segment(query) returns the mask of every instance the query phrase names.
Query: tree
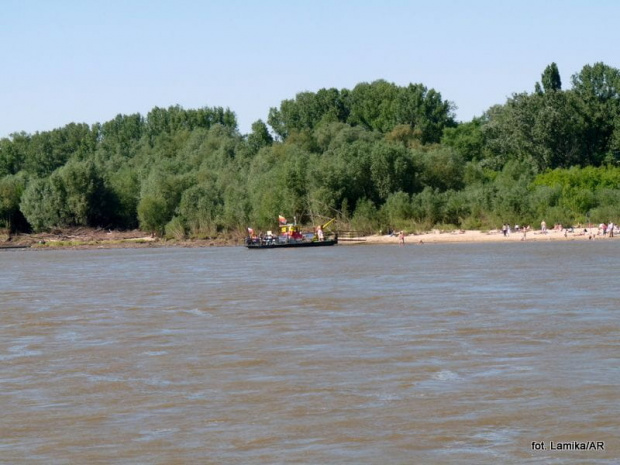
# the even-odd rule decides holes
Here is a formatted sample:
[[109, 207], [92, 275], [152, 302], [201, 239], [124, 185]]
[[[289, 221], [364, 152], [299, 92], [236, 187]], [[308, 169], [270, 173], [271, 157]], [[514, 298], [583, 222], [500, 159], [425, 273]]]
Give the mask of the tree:
[[593, 154], [593, 158], [600, 160], [604, 159], [606, 154], [611, 153], [614, 158], [620, 157], [620, 70], [608, 66], [602, 63], [597, 63], [592, 66], [588, 65], [584, 66], [580, 73], [575, 74], [572, 78], [573, 90], [577, 97], [580, 104], [578, 109], [583, 116], [585, 121], [583, 137], [589, 152]]
[[155, 143], [155, 140], [163, 135], [171, 135], [180, 131], [191, 131], [196, 128], [200, 127], [208, 129], [217, 124], [220, 124], [233, 130], [237, 130], [237, 122], [235, 114], [227, 108], [217, 107], [209, 108], [207, 107], [196, 110], [184, 110], [181, 106], [177, 105], [165, 109], [157, 107], [153, 108], [147, 115], [145, 122], [146, 126], [145, 130], [151, 144]]
[[261, 120], [258, 120], [252, 124], [252, 131], [250, 135], [248, 135], [248, 144], [249, 144], [251, 153], [254, 154], [258, 152], [261, 148], [269, 146], [273, 144], [273, 138], [269, 132], [267, 125]]
[[368, 199], [363, 198], [358, 201], [351, 221], [351, 225], [354, 229], [354, 230], [366, 233], [376, 233], [380, 227], [377, 209], [374, 203]]
[[24, 133], [19, 133], [17, 134], [13, 134], [10, 139], [6, 138], [0, 139], [0, 177], [17, 174], [23, 167], [26, 156], [26, 149], [29, 142], [29, 136]]
[[561, 91], [562, 84], [558, 68], [555, 61], [546, 67], [542, 75], [542, 86], [545, 92], [546, 93], [550, 92]]
[[57, 171], [61, 179], [65, 196], [68, 221], [68, 225], [108, 226], [115, 209], [112, 201], [102, 179], [97, 171], [93, 162], [89, 160], [82, 162], [71, 162]]
[[223, 201], [220, 194], [216, 189], [212, 181], [209, 183], [205, 182], [200, 184], [193, 186], [183, 192], [179, 205], [178, 211], [183, 223], [192, 234], [192, 235], [205, 237], [214, 235], [218, 229], [218, 221], [221, 215], [223, 205]]
[[59, 176], [57, 175], [48, 178], [32, 180], [25, 190], [20, 202], [20, 209], [23, 213], [26, 219], [34, 231], [42, 231], [57, 226], [65, 225], [68, 222], [65, 207], [65, 193]]
[[114, 119], [100, 125], [98, 129], [100, 137], [99, 149], [105, 152], [107, 157], [117, 154], [124, 158], [132, 158], [136, 153], [138, 144], [140, 140], [145, 132], [146, 124], [144, 119], [140, 114], [126, 115], [119, 114]]
[[371, 153], [371, 159], [370, 174], [376, 194], [374, 197], [378, 204], [384, 202], [390, 194], [399, 191], [410, 193], [415, 190], [416, 182], [416, 171], [408, 150], [400, 145], [392, 144], [381, 141], [374, 144]]
[[466, 161], [479, 161], [491, 156], [488, 151], [482, 127], [485, 122], [482, 118], [475, 118], [470, 122], [462, 123], [454, 127], [448, 127], [444, 129], [441, 144], [452, 148]]
[[165, 226], [172, 218], [166, 200], [162, 196], [155, 194], [146, 194], [142, 196], [137, 211], [141, 230], [162, 234]]
[[137, 209], [140, 197], [141, 185], [141, 180], [137, 171], [129, 165], [126, 164], [116, 171], [109, 173], [106, 180], [107, 189], [109, 189], [111, 201], [114, 208], [108, 213], [111, 217], [110, 224], [117, 228], [126, 229], [136, 228], [138, 225], [138, 218]]
[[451, 102], [442, 100], [441, 94], [433, 89], [428, 89], [421, 84], [410, 84], [409, 86], [399, 89], [396, 107], [396, 119], [399, 124], [407, 124], [413, 129], [417, 129], [420, 133], [420, 140], [422, 144], [435, 143], [439, 142], [445, 128], [456, 126], [453, 110], [454, 106]]
[[140, 198], [137, 209], [139, 223], [141, 229], [152, 232], [163, 233], [165, 226], [173, 217], [181, 199], [183, 192], [192, 185], [193, 178], [190, 174], [186, 175], [172, 173], [166, 167], [166, 163], [162, 163], [154, 168], [142, 185], [141, 190]]
[[368, 130], [375, 130], [383, 133], [388, 132], [397, 125], [398, 121], [397, 116], [397, 102], [399, 91], [397, 86], [384, 80], [378, 80], [371, 83], [361, 83], [355, 86], [350, 95], [351, 108], [348, 122], [352, 125], [359, 125]]
[[13, 231], [24, 226], [25, 220], [19, 208], [22, 195], [26, 184], [24, 176], [20, 175], [10, 175], [0, 178], [0, 224]]
[[531, 163], [541, 171], [558, 167], [566, 167], [576, 164], [596, 163], [600, 158], [585, 142], [586, 138], [584, 132], [586, 127], [582, 114], [578, 109], [579, 103], [571, 93], [557, 92], [540, 94], [516, 94], [503, 106], [496, 106], [487, 112], [487, 121], [481, 128], [487, 145], [498, 163], [494, 168], [499, 168], [512, 159]]
[[402, 191], [398, 191], [389, 195], [385, 202], [382, 206], [380, 212], [386, 226], [392, 229], [403, 229], [406, 222], [412, 218], [412, 208], [410, 195]]
[[460, 190], [463, 186], [465, 164], [461, 156], [454, 150], [448, 147], [443, 147], [439, 146], [431, 150], [416, 152], [416, 156], [421, 162], [419, 178], [421, 182], [424, 186], [429, 186], [442, 192], [448, 190]]
[[330, 207], [345, 214], [344, 209], [355, 209], [358, 199], [376, 197], [376, 193], [371, 176], [371, 169], [372, 159], [371, 154], [376, 138], [370, 137], [349, 141], [348, 137], [355, 139], [355, 135], [359, 129], [352, 128], [351, 130], [344, 130], [340, 132], [327, 151], [321, 155], [315, 164], [310, 166], [309, 173], [310, 190], [314, 192], [323, 188], [322, 198], [330, 199]]
[[56, 227], [81, 226], [109, 226], [114, 206], [113, 201], [92, 161], [73, 161], [65, 166], [55, 171], [47, 178], [31, 181], [24, 193], [20, 204], [20, 208], [27, 220], [35, 230], [39, 231]]
[[321, 125], [333, 122], [343, 122], [347, 120], [349, 113], [348, 97], [349, 93], [347, 90], [339, 91], [334, 88], [329, 89], [321, 89], [317, 92], [299, 92], [293, 100], [288, 99], [281, 102], [280, 108], [270, 108], [267, 122], [281, 139], [287, 139], [292, 132], [299, 132], [305, 130], [312, 130]]

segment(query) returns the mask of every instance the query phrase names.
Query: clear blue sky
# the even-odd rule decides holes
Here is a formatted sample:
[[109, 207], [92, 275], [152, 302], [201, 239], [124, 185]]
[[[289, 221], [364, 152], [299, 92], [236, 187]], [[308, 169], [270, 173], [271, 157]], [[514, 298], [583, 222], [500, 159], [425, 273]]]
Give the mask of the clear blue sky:
[[248, 133], [254, 120], [267, 119], [269, 109], [300, 92], [334, 87], [351, 89], [358, 83], [382, 79], [401, 85], [420, 82], [456, 104], [457, 119], [468, 122], [495, 104], [503, 104], [514, 92], [532, 92], [546, 65], [557, 62], [564, 89], [570, 88], [570, 77], [587, 65], [601, 61], [615, 68], [620, 67], [619, 34], [620, 2], [613, 0], [436, 0], [432, 1], [404, 0], [169, 0], [0, 0], [0, 138], [21, 130], [30, 133], [50, 130], [72, 122], [94, 124], [112, 119], [118, 114], [148, 113], [154, 106], [165, 107], [178, 104], [186, 108], [226, 106], [236, 113], [241, 133]]

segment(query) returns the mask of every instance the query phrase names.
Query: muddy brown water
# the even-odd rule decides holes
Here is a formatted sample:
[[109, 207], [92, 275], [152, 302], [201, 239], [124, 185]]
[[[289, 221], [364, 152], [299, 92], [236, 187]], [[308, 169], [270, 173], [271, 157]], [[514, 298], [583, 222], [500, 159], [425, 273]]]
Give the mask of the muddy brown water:
[[[0, 251], [0, 463], [64, 464], [95, 463], [331, 464], [488, 463], [618, 463], [620, 456], [620, 295], [617, 290], [620, 240], [582, 243], [456, 244], [412, 246], [338, 246], [326, 249], [249, 251], [243, 248], [17, 251]], [[604, 450], [557, 450], [558, 444], [567, 444], [604, 442]]]

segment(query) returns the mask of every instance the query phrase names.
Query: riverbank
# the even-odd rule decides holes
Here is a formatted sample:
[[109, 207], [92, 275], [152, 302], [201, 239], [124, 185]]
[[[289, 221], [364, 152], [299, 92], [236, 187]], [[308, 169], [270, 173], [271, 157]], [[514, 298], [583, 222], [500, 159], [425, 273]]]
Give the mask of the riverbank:
[[[545, 232], [538, 230], [532, 230], [525, 232], [513, 232], [505, 236], [500, 230], [484, 231], [469, 230], [465, 231], [434, 231], [418, 234], [405, 234], [404, 245], [418, 245], [440, 243], [455, 243], [516, 242], [558, 241], [593, 240], [606, 240], [611, 238], [596, 234], [598, 229], [586, 232], [582, 229], [571, 232], [567, 230], [549, 230]], [[399, 235], [374, 235], [356, 238], [344, 239], [339, 243], [346, 244], [385, 244], [400, 245]]]
[[[112, 231], [99, 229], [77, 228], [78, 229], [59, 230], [46, 233], [30, 234], [0, 235], [0, 249], [21, 249], [25, 248], [36, 249], [62, 248], [79, 249], [116, 248], [181, 247], [202, 247], [239, 246], [243, 244], [244, 238], [230, 235], [204, 239], [169, 240], [146, 234], [141, 230], [123, 231]], [[505, 236], [500, 230], [484, 231], [441, 231], [437, 230], [419, 234], [405, 234], [404, 245], [417, 245], [446, 243], [523, 242], [550, 241], [607, 240], [611, 239], [597, 234], [597, 228], [585, 232], [581, 229], [573, 232], [565, 230], [514, 232]], [[370, 235], [365, 237], [340, 238], [339, 245], [383, 244], [388, 245], [400, 245], [399, 235]]]
[[171, 246], [188, 247], [205, 247], [241, 245], [243, 238], [236, 239], [231, 236], [223, 236], [215, 238], [184, 240], [168, 240], [152, 235], [146, 234], [141, 230], [120, 231], [86, 228], [74, 228], [34, 234], [19, 234], [9, 235], [5, 233], [0, 235], [0, 249], [21, 249], [25, 248], [36, 249], [64, 248], [77, 249], [167, 247]]

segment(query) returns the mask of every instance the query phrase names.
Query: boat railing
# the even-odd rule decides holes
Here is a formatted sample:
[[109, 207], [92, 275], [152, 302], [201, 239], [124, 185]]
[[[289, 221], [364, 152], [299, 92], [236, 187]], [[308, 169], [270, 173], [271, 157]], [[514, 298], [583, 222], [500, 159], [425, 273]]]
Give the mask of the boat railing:
[[356, 238], [362, 238], [368, 235], [365, 232], [361, 231], [356, 231], [352, 230], [350, 231], [338, 231], [339, 238], [351, 239]]
[[362, 231], [357, 231], [351, 230], [349, 231], [338, 231], [338, 240], [342, 242], [361, 242], [366, 241], [367, 234]]

